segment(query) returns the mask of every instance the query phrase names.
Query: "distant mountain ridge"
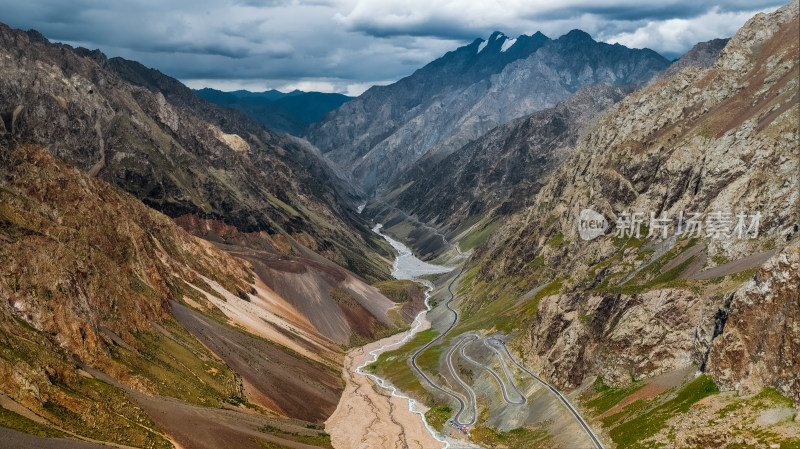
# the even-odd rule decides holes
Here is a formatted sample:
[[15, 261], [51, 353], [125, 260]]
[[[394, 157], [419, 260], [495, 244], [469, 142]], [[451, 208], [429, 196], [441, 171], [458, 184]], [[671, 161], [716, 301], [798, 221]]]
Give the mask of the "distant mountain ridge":
[[570, 97], [557, 105], [511, 121], [497, 127], [449, 154], [427, 154], [399, 173], [383, 192], [367, 205], [364, 214], [383, 223], [393, 223], [400, 217], [413, 216], [412, 222], [419, 228], [405, 239], [422, 255], [430, 258], [447, 249], [438, 234], [429, 232], [433, 228], [445, 234], [450, 242], [460, 241], [481, 230], [496, 226], [502, 218], [518, 211], [536, 195], [547, 175], [570, 154], [581, 134], [604, 110], [638, 89], [671, 76], [688, 67], [710, 68], [729, 39], [715, 39], [699, 43], [646, 83], [623, 86], [609, 86], [603, 83], [582, 87]]
[[228, 92], [239, 98], [264, 98], [272, 101], [289, 96], [301, 95], [309, 92], [302, 91], [296, 89], [289, 92], [284, 92], [274, 89], [261, 92], [256, 92], [245, 90], [239, 90]]
[[245, 90], [226, 92], [210, 88], [194, 89], [195, 93], [209, 102], [239, 110], [273, 131], [284, 132], [300, 137], [309, 125], [321, 119], [326, 113], [339, 107], [346, 102], [355, 98], [336, 93], [308, 92], [296, 90], [286, 93], [274, 89], [262, 92], [252, 92]]
[[[490, 215], [498, 207], [501, 215], [508, 215], [524, 207], [541, 187], [545, 175], [556, 168], [570, 154], [582, 131], [601, 112], [620, 100], [633, 90], [632, 86], [611, 87], [602, 83], [583, 87], [568, 99], [553, 107], [516, 119], [497, 127], [439, 161], [428, 161], [425, 157], [400, 175], [385, 196], [385, 202], [414, 215], [420, 220], [454, 237], [467, 225], [475, 223], [479, 218]], [[371, 216], [376, 205], [380, 211], [380, 202], [375, 205], [370, 204], [365, 213]]]
[[644, 82], [670, 65], [669, 61], [652, 50], [630, 49], [621, 45], [596, 42], [585, 32], [574, 30], [557, 39], [551, 39], [541, 33], [510, 38], [499, 32], [493, 33], [488, 40], [478, 39], [443, 56], [393, 84], [373, 87], [357, 98], [341, 106], [310, 127], [305, 136], [333, 161], [351, 171], [353, 176], [368, 192], [373, 193], [387, 185], [399, 171], [429, 152], [449, 153], [484, 134], [496, 126], [525, 115], [554, 106], [583, 86], [603, 82], [610, 85], [624, 85]]

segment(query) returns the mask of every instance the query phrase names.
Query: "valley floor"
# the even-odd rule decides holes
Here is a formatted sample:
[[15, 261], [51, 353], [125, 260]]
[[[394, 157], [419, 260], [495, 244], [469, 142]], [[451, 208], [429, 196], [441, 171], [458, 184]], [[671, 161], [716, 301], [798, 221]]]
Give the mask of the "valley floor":
[[[331, 436], [331, 442], [336, 447], [357, 449], [362, 448], [405, 448], [414, 449], [441, 448], [443, 443], [436, 440], [426, 428], [420, 416], [410, 411], [408, 400], [391, 394], [389, 390], [379, 387], [369, 375], [356, 372], [357, 368], [373, 358], [369, 351], [400, 341], [406, 336], [407, 331], [349, 351], [345, 357], [343, 378], [348, 382], [335, 413], [326, 421], [326, 430]], [[424, 319], [419, 330], [429, 329], [430, 323]]]

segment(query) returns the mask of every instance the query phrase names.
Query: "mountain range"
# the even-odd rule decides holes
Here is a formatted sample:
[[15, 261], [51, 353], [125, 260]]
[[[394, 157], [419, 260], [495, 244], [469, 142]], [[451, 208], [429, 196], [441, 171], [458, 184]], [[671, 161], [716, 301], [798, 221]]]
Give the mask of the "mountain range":
[[[640, 87], [668, 77], [687, 67], [710, 68], [728, 39], [717, 39], [697, 44], [684, 55], [645, 83], [612, 87], [603, 83], [586, 86], [555, 106], [511, 121], [495, 128], [448, 155], [435, 152], [427, 154], [399, 173], [380, 196], [367, 207], [366, 214], [389, 224], [397, 223], [397, 219], [410, 223], [415, 229], [404, 237], [423, 255], [436, 255], [448, 248], [432, 229], [443, 232], [448, 238], [461, 241], [468, 234], [487, 233], [505, 216], [509, 216], [527, 206], [526, 202], [534, 198], [547, 174], [559, 166], [572, 151], [581, 135], [603, 111]], [[465, 239], [461, 246], [466, 251], [481, 240]]]
[[334, 93], [306, 92], [296, 90], [286, 93], [273, 90], [262, 92], [252, 92], [244, 90], [225, 92], [209, 88], [194, 90], [199, 96], [212, 103], [239, 110], [268, 128], [276, 132], [284, 132], [297, 136], [301, 136], [309, 125], [319, 120], [328, 112], [337, 108], [354, 97]]
[[612, 85], [627, 85], [646, 81], [669, 65], [669, 61], [652, 50], [639, 50], [594, 41], [586, 32], [574, 30], [557, 39], [551, 39], [540, 33], [511, 39], [499, 32], [493, 33], [488, 40], [478, 39], [443, 56], [390, 86], [377, 86], [332, 112], [310, 127], [305, 137], [339, 166], [347, 167], [357, 182], [370, 194], [382, 189], [404, 168], [428, 153], [446, 155], [497, 126], [530, 113], [555, 106], [583, 86], [602, 82]]
[[[500, 32], [455, 49], [395, 83], [371, 88], [357, 98], [309, 92], [193, 90], [155, 69], [94, 50], [51, 42], [39, 33], [0, 26], [0, 431], [0, 446], [45, 447], [237, 448], [370, 446], [377, 440], [408, 447], [432, 430], [456, 448], [463, 441], [485, 448], [606, 446], [624, 448], [798, 445], [800, 277], [800, 11], [795, 0], [773, 12], [754, 16], [731, 38], [701, 42], [672, 63], [653, 51], [597, 42], [579, 29], [552, 40], [541, 33], [511, 38]], [[421, 258], [451, 271], [397, 281], [397, 246], [372, 231], [377, 224]], [[411, 410], [406, 395], [424, 407], [424, 423]], [[336, 413], [350, 413], [350, 422], [335, 421]], [[465, 409], [473, 422], [458, 421]], [[375, 342], [391, 335], [398, 343]]]
[[118, 58], [107, 58], [101, 52], [50, 43], [35, 31], [26, 34], [3, 27], [1, 36], [9, 52], [22, 55], [1, 68], [4, 79], [18, 78], [18, 72], [30, 72], [33, 76], [0, 84], [0, 98], [6, 107], [5, 138], [45, 146], [52, 154], [129, 192], [148, 205], [174, 218], [194, 215], [204, 220], [234, 227], [239, 232], [256, 236], [260, 246], [291, 252], [306, 252], [306, 247], [371, 279], [387, 279], [389, 270], [376, 264], [370, 254], [376, 250], [387, 255], [363, 221], [347, 207], [358, 195], [333, 166], [305, 141], [270, 131], [243, 114], [207, 102], [176, 80], [136, 62]]
[[[459, 385], [458, 375], [473, 385], [487, 424], [472, 426], [473, 442], [499, 448], [516, 433], [503, 431], [520, 424], [550, 436], [543, 445], [571, 447], [552, 420], [530, 405], [522, 411], [498, 400], [498, 392], [482, 390], [492, 377], [471, 370], [472, 362], [458, 365], [448, 374], [441, 363], [464, 349], [463, 338], [480, 328], [481, 334], [503, 339], [515, 354], [556, 389], [568, 392], [607, 445], [617, 447], [718, 447], [742, 444], [794, 445], [798, 391], [795, 379], [797, 331], [792, 324], [798, 314], [800, 193], [798, 70], [798, 2], [794, 1], [773, 13], [756, 15], [731, 38], [699, 43], [683, 57], [631, 86], [595, 85], [584, 87], [556, 106], [505, 123], [453, 151], [430, 151], [386, 181], [363, 211], [428, 260], [451, 263], [470, 253], [462, 274], [455, 281], [457, 320], [438, 360], [417, 364], [422, 372], [438, 374], [440, 385]], [[404, 386], [418, 400], [425, 401], [428, 381], [408, 382], [410, 373], [392, 361], [405, 352], [398, 349], [379, 359], [374, 372]], [[713, 233], [715, 216], [734, 218], [758, 218], [758, 231], [730, 238]], [[597, 239], [583, 238], [580, 227], [586, 210], [603, 217], [607, 226]], [[679, 233], [680, 219], [697, 214], [704, 232]], [[625, 216], [641, 213], [641, 232], [625, 232]], [[655, 231], [651, 215], [671, 219], [667, 238]], [[449, 316], [442, 308], [431, 313], [436, 329], [447, 329]], [[787, 420], [758, 421], [759, 417], [786, 409]], [[411, 348], [424, 344], [421, 337], [408, 343]]]
[[[140, 447], [219, 447], [223, 444], [260, 448], [259, 440], [288, 444], [307, 438], [321, 438], [317, 427], [335, 408], [342, 390], [340, 375], [343, 348], [409, 327], [403, 317], [422, 307], [418, 296], [393, 297], [398, 288], [388, 278], [391, 250], [351, 208], [356, 194], [341, 175], [306, 141], [272, 132], [237, 111], [210, 104], [176, 80], [138, 63], [48, 41], [36, 31], [23, 32], [0, 25], [3, 64], [0, 73], [0, 154], [3, 160], [0, 181], [0, 249], [4, 261], [0, 289], [2, 300], [2, 425], [41, 437], [79, 438]], [[212, 436], [200, 442], [185, 426], [193, 419], [210, 429]], [[40, 447], [44, 442], [11, 432], [12, 445]]]

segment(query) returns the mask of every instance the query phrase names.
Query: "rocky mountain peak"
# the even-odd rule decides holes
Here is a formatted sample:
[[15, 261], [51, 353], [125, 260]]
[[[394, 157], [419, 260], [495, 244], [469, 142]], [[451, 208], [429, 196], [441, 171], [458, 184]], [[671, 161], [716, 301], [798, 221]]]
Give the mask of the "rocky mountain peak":
[[671, 77], [687, 67], [709, 68], [715, 63], [722, 49], [726, 46], [730, 39], [718, 39], [697, 43], [687, 52], [671, 64], [668, 68], [657, 74], [649, 81], [649, 84]]
[[334, 162], [347, 169], [369, 194], [381, 190], [402, 170], [429, 152], [448, 154], [497, 126], [542, 109], [553, 107], [583, 86], [602, 82], [612, 85], [642, 83], [669, 65], [669, 61], [651, 50], [639, 50], [596, 42], [585, 32], [575, 30], [553, 41], [541, 33], [512, 39], [497, 30], [486, 40], [475, 40], [470, 44], [450, 52], [394, 84], [372, 89], [327, 115], [319, 122], [311, 126], [305, 136]]
[[558, 38], [558, 41], [574, 43], [597, 43], [589, 34], [584, 31], [577, 29], [573, 29], [566, 34]]
[[26, 33], [31, 43], [50, 44], [50, 41], [42, 34], [38, 30], [30, 29], [24, 33]]
[[505, 36], [506, 35], [502, 32], [498, 31], [494, 31], [490, 36], [488, 40], [490, 42], [494, 41], [500, 38], [504, 38]]

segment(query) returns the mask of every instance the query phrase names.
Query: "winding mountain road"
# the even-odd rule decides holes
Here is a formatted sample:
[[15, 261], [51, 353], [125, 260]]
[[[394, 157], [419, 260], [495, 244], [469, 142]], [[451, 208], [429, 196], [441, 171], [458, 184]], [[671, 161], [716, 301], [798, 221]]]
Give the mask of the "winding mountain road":
[[[467, 406], [467, 402], [462, 397], [439, 386], [421, 370], [417, 364], [417, 358], [429, 348], [440, 341], [457, 325], [459, 318], [459, 312], [451, 306], [455, 297], [452, 288], [463, 272], [463, 267], [448, 285], [448, 291], [451, 297], [445, 302], [445, 306], [453, 315], [453, 320], [447, 329], [414, 353], [411, 358], [411, 366], [433, 389], [455, 399], [459, 405], [459, 409], [454, 415], [453, 421], [458, 425], [465, 426], [472, 426], [476, 421], [477, 416], [476, 401], [474, 391], [456, 374], [452, 362], [452, 355], [461, 347], [461, 354], [466, 359], [488, 369], [471, 359], [463, 353], [463, 346], [478, 338], [473, 335], [468, 335], [451, 348], [446, 357], [446, 362], [451, 374], [454, 378], [467, 392], [473, 411], [472, 419], [466, 422], [459, 421]], [[585, 431], [597, 449], [603, 449], [602, 444], [578, 412], [562, 394], [548, 383], [519, 363], [509, 352], [504, 341], [495, 337], [488, 337], [483, 341], [489, 348], [496, 350], [501, 349], [509, 360], [521, 370], [550, 390], [564, 405]], [[516, 391], [524, 398], [512, 381], [512, 377], [500, 353], [495, 352], [500, 359], [507, 377]], [[503, 398], [508, 402], [507, 391]], [[494, 373], [495, 379], [499, 380], [499, 376]]]
[[563, 395], [548, 383], [532, 372], [527, 369], [513, 358], [507, 348], [504, 341], [494, 337], [490, 337], [485, 340], [489, 342], [487, 343], [496, 348], [502, 348], [508, 358], [520, 369], [549, 389], [566, 407], [584, 429], [597, 449], [603, 449], [602, 444], [588, 425], [577, 411]]
[[502, 354], [495, 350], [492, 346], [487, 343], [487, 339], [485, 337], [483, 340], [484, 346], [492, 350], [498, 358], [500, 362], [505, 375], [509, 383], [519, 396], [526, 399], [525, 395], [521, 392], [515, 383], [512, 375], [509, 370], [504, 358], [503, 359]]
[[465, 426], [473, 426], [477, 420], [477, 399], [473, 389], [465, 382], [460, 377], [456, 372], [452, 363], [452, 356], [460, 347], [463, 351], [463, 346], [469, 341], [467, 337], [461, 339], [458, 343], [451, 348], [446, 357], [446, 363], [451, 375], [461, 387], [465, 389], [469, 398], [470, 404], [473, 412], [472, 417], [469, 421], [461, 421], [461, 414], [465, 411], [465, 407], [463, 407], [457, 412], [453, 418], [456, 423]]
[[[451, 288], [463, 272], [463, 267], [456, 277], [452, 280], [448, 286], [448, 290], [450, 297], [445, 304], [446, 308], [451, 311], [454, 317], [452, 322], [447, 329], [417, 351], [411, 356], [411, 366], [431, 387], [437, 391], [455, 399], [459, 404], [459, 409], [454, 416], [455, 424], [466, 425], [474, 424], [475, 419], [474, 415], [471, 423], [462, 423], [456, 419], [462, 414], [466, 407], [466, 403], [462, 397], [439, 386], [435, 383], [421, 370], [417, 364], [417, 358], [429, 348], [437, 343], [453, 329], [458, 322], [459, 315], [458, 311], [452, 308], [451, 304], [454, 299], [454, 294]], [[448, 365], [450, 358], [448, 353]]]
[[418, 365], [416, 360], [428, 349], [439, 342], [458, 324], [460, 313], [451, 306], [456, 296], [451, 288], [464, 272], [463, 266], [459, 272], [450, 282], [447, 288], [450, 296], [444, 305], [453, 314], [453, 319], [447, 329], [415, 352], [411, 358], [411, 368], [435, 390], [455, 400], [459, 405], [459, 409], [453, 416], [454, 424], [461, 426], [472, 426], [477, 420], [476, 396], [472, 388], [461, 379], [456, 373], [452, 363], [452, 357], [458, 349], [464, 359], [488, 371], [500, 385], [504, 400], [510, 404], [525, 404], [527, 400], [514, 383], [513, 378], [506, 365], [499, 348], [513, 364], [547, 388], [560, 400], [585, 431], [597, 449], [603, 449], [602, 444], [578, 412], [564, 396], [548, 383], [519, 363], [509, 352], [503, 340], [495, 337], [488, 337], [484, 339], [484, 344], [495, 352], [500, 361], [507, 379], [511, 385], [521, 398], [523, 402], [511, 401], [500, 377], [490, 368], [472, 359], [464, 353], [464, 348], [479, 338], [476, 334], [468, 334], [450, 349], [446, 357], [446, 363], [452, 376], [466, 391], [473, 411], [471, 420], [464, 422], [460, 420], [467, 407], [467, 403], [462, 396], [438, 386]]
[[527, 398], [522, 394], [514, 383], [508, 371], [502, 358], [500, 358], [507, 379], [520, 398], [520, 400], [515, 401], [510, 399], [505, 384], [498, 375], [492, 368], [473, 359], [465, 353], [465, 349], [473, 342], [479, 339], [478, 335], [470, 334], [462, 341], [467, 342], [461, 346], [460, 353], [461, 357], [476, 366], [487, 371], [498, 383], [502, 394], [503, 400], [510, 405], [522, 405], [527, 403]]

